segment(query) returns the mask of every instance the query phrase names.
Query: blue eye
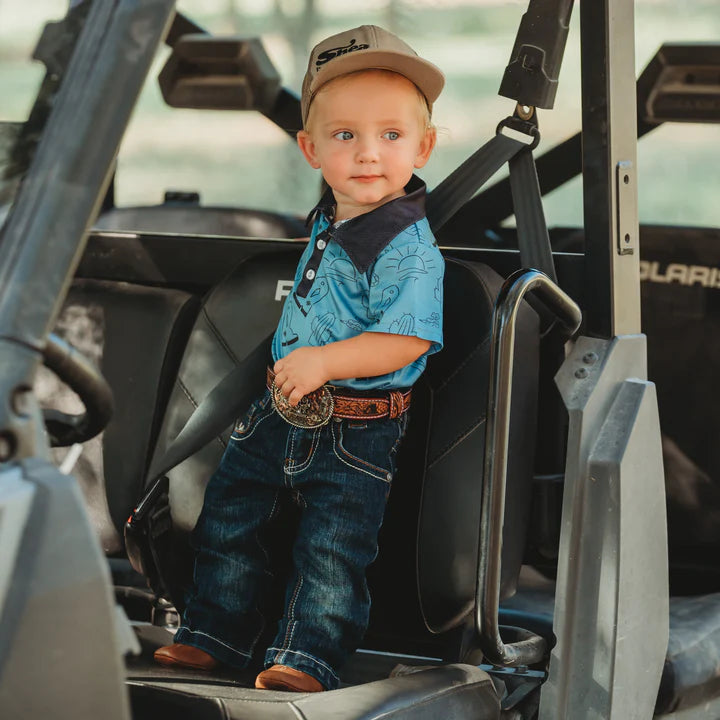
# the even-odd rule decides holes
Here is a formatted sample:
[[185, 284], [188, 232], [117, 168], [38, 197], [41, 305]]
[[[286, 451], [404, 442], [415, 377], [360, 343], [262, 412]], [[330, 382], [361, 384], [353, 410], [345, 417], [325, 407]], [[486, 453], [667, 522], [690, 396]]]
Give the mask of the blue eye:
[[335, 134], [332, 136], [336, 139], [344, 141], [352, 139], [353, 135], [350, 131], [340, 131]]
[[400, 136], [400, 134], [396, 131], [389, 131], [383, 134], [384, 139], [385, 138], [392, 141], [397, 140]]

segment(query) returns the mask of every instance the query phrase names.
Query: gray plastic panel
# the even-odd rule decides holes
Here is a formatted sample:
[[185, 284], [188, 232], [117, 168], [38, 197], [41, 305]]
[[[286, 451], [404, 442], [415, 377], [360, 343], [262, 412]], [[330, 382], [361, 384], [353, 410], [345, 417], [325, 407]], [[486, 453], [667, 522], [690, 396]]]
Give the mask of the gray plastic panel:
[[2, 551], [0, 555], [0, 638], [4, 638], [5, 632], [2, 623], [4, 605], [10, 589], [20, 543], [34, 497], [34, 487], [29, 483], [23, 481], [19, 467], [8, 467], [0, 473], [0, 547]]
[[664, 484], [657, 403], [654, 385], [645, 381], [645, 337], [633, 334], [609, 341], [579, 338], [556, 378], [570, 417], [562, 527], [554, 620], [557, 643], [551, 655], [550, 674], [541, 699], [541, 719], [582, 718], [610, 720], [645, 720], [653, 715], [668, 639], [667, 545]]
[[55, 720], [128, 720], [129, 710], [124, 682], [124, 669], [116, 632], [117, 617], [107, 565], [84, 509], [82, 495], [75, 480], [62, 474], [50, 464], [36, 459], [24, 463], [22, 483], [30, 486], [34, 495], [24, 532], [13, 556], [14, 572], [0, 621], [0, 716], [5, 720], [22, 720], [48, 718]]

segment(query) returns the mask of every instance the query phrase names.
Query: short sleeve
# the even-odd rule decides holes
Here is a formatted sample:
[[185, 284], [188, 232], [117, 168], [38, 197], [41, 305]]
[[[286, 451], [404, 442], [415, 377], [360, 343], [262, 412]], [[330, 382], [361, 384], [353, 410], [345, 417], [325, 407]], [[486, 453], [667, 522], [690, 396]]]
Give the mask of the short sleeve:
[[433, 344], [427, 354], [439, 351], [442, 347], [443, 290], [444, 260], [428, 228], [425, 234], [415, 224], [399, 235], [384, 249], [368, 272], [369, 290], [368, 315], [371, 320], [368, 331], [415, 336], [429, 341]]

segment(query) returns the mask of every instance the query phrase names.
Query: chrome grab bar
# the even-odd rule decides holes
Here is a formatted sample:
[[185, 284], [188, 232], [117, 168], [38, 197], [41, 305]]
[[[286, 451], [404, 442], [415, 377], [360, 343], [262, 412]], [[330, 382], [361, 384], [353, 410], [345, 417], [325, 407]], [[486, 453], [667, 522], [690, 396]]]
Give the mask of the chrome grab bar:
[[545, 638], [529, 633], [527, 638], [514, 643], [504, 643], [501, 638], [498, 621], [501, 567], [502, 535], [505, 505], [509, 429], [516, 317], [522, 300], [528, 291], [534, 291], [559, 321], [568, 338], [572, 336], [580, 326], [582, 316], [579, 306], [545, 274], [535, 269], [516, 270], [504, 283], [496, 299], [493, 318], [489, 367], [489, 380], [479, 544], [479, 559], [477, 576], [475, 625], [483, 655], [493, 664], [504, 666], [530, 665], [542, 659], [546, 649]]

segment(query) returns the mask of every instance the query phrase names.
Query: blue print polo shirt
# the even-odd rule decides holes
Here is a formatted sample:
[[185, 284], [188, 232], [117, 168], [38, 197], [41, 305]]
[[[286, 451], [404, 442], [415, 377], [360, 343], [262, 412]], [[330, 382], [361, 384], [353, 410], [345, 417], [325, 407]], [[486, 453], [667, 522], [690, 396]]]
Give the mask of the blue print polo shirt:
[[273, 340], [273, 357], [276, 361], [301, 346], [319, 346], [352, 337], [364, 332], [378, 332], [416, 336], [432, 343], [428, 351], [414, 362], [392, 373], [381, 376], [330, 381], [335, 385], [361, 390], [406, 388], [413, 385], [425, 368], [428, 355], [442, 349], [443, 290], [444, 262], [425, 215], [425, 184], [414, 175], [405, 189], [406, 195], [391, 201], [367, 213], [334, 225], [335, 200], [330, 189], [309, 216], [313, 221], [310, 241], [299, 262], [291, 292], [285, 301], [281, 318]]

